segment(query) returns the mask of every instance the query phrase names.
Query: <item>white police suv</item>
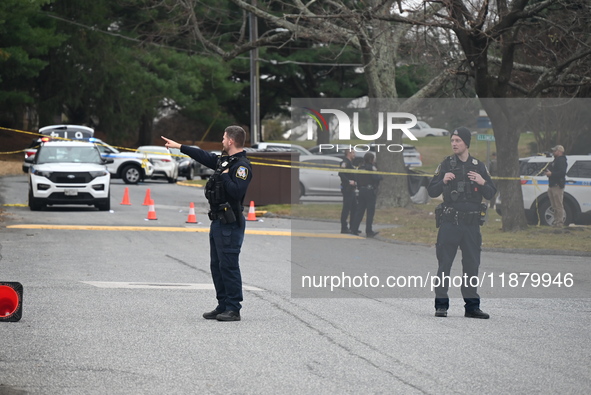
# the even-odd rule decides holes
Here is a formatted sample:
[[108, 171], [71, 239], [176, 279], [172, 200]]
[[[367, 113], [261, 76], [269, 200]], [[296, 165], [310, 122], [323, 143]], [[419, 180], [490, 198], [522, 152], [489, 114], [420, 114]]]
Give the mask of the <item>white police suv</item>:
[[122, 152], [98, 139], [91, 137], [88, 141], [95, 143], [101, 153], [102, 158], [111, 159], [114, 161], [108, 164], [107, 168], [111, 174], [112, 178], [120, 178], [127, 184], [136, 184], [141, 181], [152, 176], [154, 172], [154, 166], [145, 153], [133, 152]]
[[[554, 219], [554, 215], [547, 192], [548, 188], [548, 178], [541, 172], [553, 161], [553, 157], [541, 156], [534, 156], [520, 159], [520, 173], [526, 216], [530, 224], [552, 225]], [[565, 224], [582, 222], [584, 217], [591, 216], [591, 155], [567, 155], [567, 171], [563, 203], [565, 211]], [[500, 215], [502, 211], [501, 199], [497, 198], [496, 209]]]
[[32, 211], [37, 211], [48, 205], [76, 204], [81, 205], [93, 205], [102, 211], [110, 211], [110, 174], [106, 167], [107, 164], [112, 163], [112, 159], [103, 159], [96, 145], [89, 142], [67, 141], [49, 141], [41, 143], [33, 157], [25, 159], [30, 163], [29, 176], [29, 206]]
[[[107, 166], [112, 178], [120, 178], [127, 184], [136, 184], [146, 178], [150, 178], [154, 171], [154, 166], [149, 160], [146, 154], [134, 152], [121, 152], [108, 144], [94, 137], [94, 130], [88, 127], [79, 125], [50, 125], [39, 129], [39, 133], [45, 136], [34, 141], [29, 148], [25, 149], [25, 159], [35, 155], [38, 147], [44, 141], [49, 141], [53, 139], [61, 140], [86, 141], [95, 143], [100, 151], [103, 158], [114, 159]], [[28, 173], [30, 163], [26, 161], [22, 165], [23, 172]]]

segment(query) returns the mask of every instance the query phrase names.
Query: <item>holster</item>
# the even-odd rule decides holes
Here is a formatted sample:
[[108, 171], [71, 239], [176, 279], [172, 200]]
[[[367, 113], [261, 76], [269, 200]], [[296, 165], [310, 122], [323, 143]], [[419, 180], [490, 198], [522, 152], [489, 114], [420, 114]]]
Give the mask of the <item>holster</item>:
[[479, 224], [481, 227], [486, 221], [487, 215], [488, 205], [484, 203], [481, 203], [480, 207], [480, 211]]
[[442, 204], [440, 204], [436, 207], [435, 212], [436, 228], [439, 228], [442, 222], [443, 213], [444, 209], [444, 205]]
[[230, 204], [226, 202], [219, 206], [219, 210], [215, 211], [209, 211], [208, 214], [209, 219], [213, 221], [218, 219], [224, 224], [230, 224], [236, 222], [236, 216]]

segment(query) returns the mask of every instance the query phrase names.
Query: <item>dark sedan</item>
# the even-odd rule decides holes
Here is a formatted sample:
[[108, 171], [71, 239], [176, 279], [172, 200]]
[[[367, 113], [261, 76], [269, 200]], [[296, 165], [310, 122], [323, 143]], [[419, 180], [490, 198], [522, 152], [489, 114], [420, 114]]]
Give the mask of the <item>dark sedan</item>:
[[198, 162], [186, 155], [181, 153], [179, 149], [171, 148], [170, 147], [170, 151], [174, 158], [177, 162], [179, 166], [178, 175], [184, 177], [188, 180], [193, 180], [197, 174], [198, 176], [201, 172], [202, 165]]

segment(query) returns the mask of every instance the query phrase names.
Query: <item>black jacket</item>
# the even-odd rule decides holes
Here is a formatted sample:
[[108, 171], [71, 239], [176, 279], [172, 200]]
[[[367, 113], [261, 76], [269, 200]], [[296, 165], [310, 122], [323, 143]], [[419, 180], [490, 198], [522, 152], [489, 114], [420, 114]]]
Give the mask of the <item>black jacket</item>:
[[[359, 188], [369, 186], [376, 188], [379, 184], [382, 179], [382, 175], [376, 174], [361, 173], [357, 175], [357, 187]], [[376, 171], [375, 167], [371, 164], [365, 163], [359, 167], [359, 170]]]
[[[338, 174], [341, 180], [341, 187], [346, 190], [349, 189], [353, 190], [356, 188], [350, 185], [350, 180], [356, 181], [356, 174], [349, 172], [339, 172]], [[348, 169], [355, 169], [352, 163], [348, 158], [344, 158], [340, 165], [341, 168]]]
[[549, 177], [549, 187], [559, 186], [561, 188], [565, 188], [565, 182], [567, 167], [567, 160], [566, 156], [562, 155], [561, 156], [555, 157], [553, 162], [550, 164], [548, 168], [552, 173]]
[[[252, 178], [252, 169], [250, 163], [246, 158], [246, 153], [243, 151], [232, 156], [238, 159], [231, 164], [228, 172], [220, 175], [221, 180], [224, 186], [225, 195], [228, 201], [236, 213], [241, 213], [243, 201], [249, 184]], [[181, 152], [189, 156], [205, 166], [215, 170], [218, 166], [219, 156], [208, 152], [198, 148], [182, 145]]]

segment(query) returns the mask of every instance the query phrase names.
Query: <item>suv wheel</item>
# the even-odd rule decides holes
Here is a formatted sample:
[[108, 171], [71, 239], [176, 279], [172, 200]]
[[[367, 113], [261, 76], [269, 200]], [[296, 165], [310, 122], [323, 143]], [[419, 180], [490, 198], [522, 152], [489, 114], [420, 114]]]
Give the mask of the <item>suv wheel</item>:
[[32, 189], [30, 186], [28, 199], [29, 201], [29, 207], [31, 211], [38, 211], [45, 207], [45, 205], [42, 201], [41, 199], [36, 199], [33, 195]]
[[142, 172], [141, 171], [137, 166], [133, 165], [127, 165], [122, 171], [121, 176], [123, 180], [126, 184], [137, 184], [140, 180], [142, 176]]
[[100, 211], [109, 211], [110, 209], [110, 190], [107, 198], [106, 199], [102, 199], [94, 205]]
[[[554, 221], [554, 210], [552, 209], [550, 201], [547, 198], [540, 203], [538, 210], [538, 213], [541, 225], [551, 226]], [[564, 224], [567, 225], [573, 222], [573, 215], [571, 207], [568, 203], [564, 202], [564, 214], [565, 212], [564, 220]]]

